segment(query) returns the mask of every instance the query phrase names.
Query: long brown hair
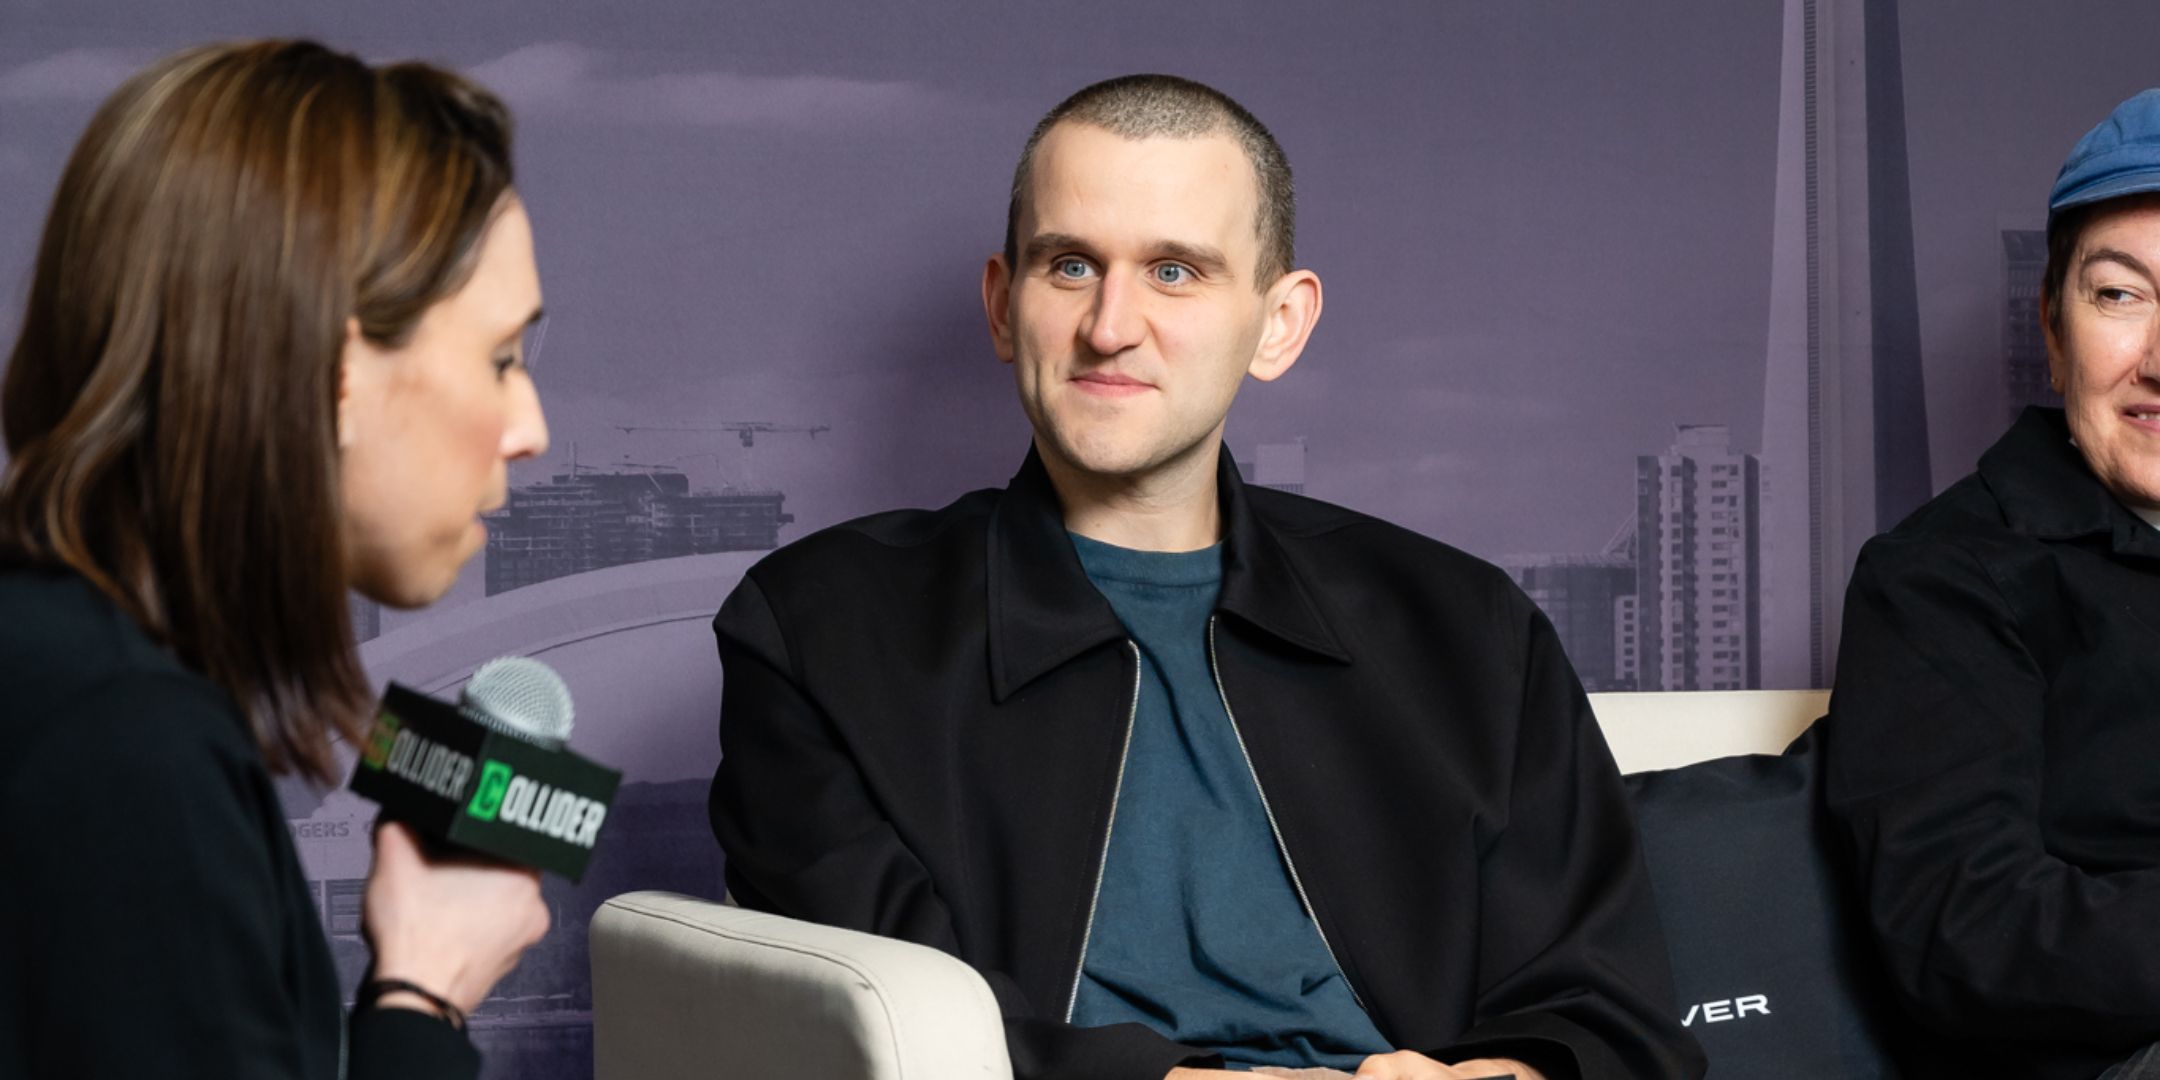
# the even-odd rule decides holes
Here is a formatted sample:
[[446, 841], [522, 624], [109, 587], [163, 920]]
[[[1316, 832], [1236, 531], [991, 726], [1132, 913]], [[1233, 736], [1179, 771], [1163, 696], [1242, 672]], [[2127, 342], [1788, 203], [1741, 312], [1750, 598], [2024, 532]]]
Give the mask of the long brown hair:
[[64, 169], [39, 248], [22, 324], [0, 392], [0, 421], [12, 459], [0, 490], [0, 549], [16, 559], [75, 571], [235, 700], [272, 770], [332, 780], [331, 737], [352, 738], [367, 718], [369, 693], [347, 614], [336, 420], [342, 346], [349, 318], [376, 344], [401, 345], [429, 306], [455, 292], [469, 276], [492, 211], [510, 192], [510, 118], [499, 100], [454, 74], [416, 63], [376, 68], [311, 42], [272, 41], [205, 46], [170, 56], [130, 79], [100, 107]]

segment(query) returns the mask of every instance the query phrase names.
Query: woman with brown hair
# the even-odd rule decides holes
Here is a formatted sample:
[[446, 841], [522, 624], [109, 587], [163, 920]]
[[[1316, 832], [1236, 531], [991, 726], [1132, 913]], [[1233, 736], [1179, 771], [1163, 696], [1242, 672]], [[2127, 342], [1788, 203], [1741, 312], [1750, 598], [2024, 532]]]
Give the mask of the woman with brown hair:
[[335, 783], [332, 741], [355, 739], [371, 708], [345, 606], [348, 587], [389, 605], [418, 606], [441, 595], [485, 539], [479, 516], [504, 500], [507, 461], [543, 452], [548, 436], [520, 345], [541, 304], [528, 219], [511, 186], [509, 117], [498, 100], [457, 76], [419, 64], [373, 67], [308, 42], [264, 42], [199, 48], [165, 59], [127, 82], [98, 111], [66, 166], [46, 226], [0, 400], [9, 463], [0, 487], [0, 961], [0, 1076], [470, 1077], [479, 1063], [461, 1022], [548, 925], [533, 873], [425, 856], [401, 826], [381, 826], [362, 919], [375, 964], [348, 1026], [326, 943], [270, 778], [284, 772]]

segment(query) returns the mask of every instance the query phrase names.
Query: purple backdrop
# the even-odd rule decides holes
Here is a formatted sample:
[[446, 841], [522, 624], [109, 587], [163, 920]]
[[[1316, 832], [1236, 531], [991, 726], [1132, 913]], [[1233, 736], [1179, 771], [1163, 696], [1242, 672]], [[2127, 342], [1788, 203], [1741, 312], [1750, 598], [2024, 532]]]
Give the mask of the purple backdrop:
[[[1852, 546], [1903, 500], [1962, 475], [2033, 387], [2032, 240], [2053, 168], [2079, 133], [2148, 79], [2160, 12], [2149, 4], [1759, 0], [1642, 5], [1393, 3], [1348, 9], [1278, 1], [1177, 11], [1130, 0], [1060, 9], [991, 4], [823, 5], [638, 0], [604, 7], [477, 2], [84, 4], [0, 0], [0, 334], [14, 328], [38, 223], [65, 155], [96, 102], [132, 69], [179, 45], [233, 36], [313, 35], [373, 58], [432, 57], [473, 73], [512, 102], [552, 323], [537, 369], [556, 449], [513, 470], [517, 500], [450, 598], [426, 612], [358, 612], [373, 674], [449, 694], [480, 660], [509, 651], [538, 655], [562, 669], [580, 703], [579, 747], [627, 769], [626, 806], [585, 886], [550, 885], [558, 929], [476, 1020], [496, 1076], [585, 1077], [590, 1071], [583, 921], [606, 894], [650, 886], [717, 895], [719, 862], [702, 819], [719, 679], [704, 622], [760, 550], [840, 519], [897, 505], [935, 505], [1009, 475], [1026, 429], [984, 336], [976, 290], [982, 260], [998, 245], [1012, 160], [1035, 116], [1080, 84], [1131, 70], [1168, 70], [1214, 83], [1250, 105], [1288, 148], [1301, 191], [1301, 259], [1326, 279], [1329, 309], [1304, 360], [1283, 382], [1250, 390], [1234, 411], [1230, 441], [1252, 477], [1382, 515], [1506, 564], [1553, 616], [1592, 689], [1821, 685], [1834, 652], [1834, 599]], [[353, 914], [367, 811], [344, 796], [292, 791], [294, 826], [349, 976], [360, 961]], [[1870, 287], [1873, 320], [1808, 322], [1804, 301], [1839, 268]], [[1824, 42], [1825, 93], [1804, 95], [1795, 58], [1806, 19]], [[1801, 99], [1819, 100], [1820, 144], [1805, 143]], [[1807, 416], [1845, 415], [1845, 441], [1828, 440]], [[1674, 581], [1701, 585], [1700, 610], [1676, 607]], [[1812, 217], [1801, 196], [1809, 169], [1825, 182]], [[1809, 405], [1809, 370], [1830, 396]]]

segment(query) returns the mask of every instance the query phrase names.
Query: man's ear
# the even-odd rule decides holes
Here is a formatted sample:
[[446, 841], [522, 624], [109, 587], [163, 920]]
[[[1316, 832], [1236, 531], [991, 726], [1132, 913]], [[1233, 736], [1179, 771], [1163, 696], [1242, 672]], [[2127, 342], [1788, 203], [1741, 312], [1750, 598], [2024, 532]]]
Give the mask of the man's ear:
[[1016, 354], [1010, 308], [1012, 282], [1010, 269], [1002, 253], [991, 256], [985, 264], [981, 289], [985, 313], [994, 349], [1000, 360], [1006, 363], [1014, 362]]
[[1272, 381], [1287, 372], [1299, 358], [1322, 311], [1323, 293], [1320, 280], [1314, 272], [1300, 269], [1285, 273], [1265, 294], [1263, 335], [1248, 370], [1251, 376], [1262, 381]]

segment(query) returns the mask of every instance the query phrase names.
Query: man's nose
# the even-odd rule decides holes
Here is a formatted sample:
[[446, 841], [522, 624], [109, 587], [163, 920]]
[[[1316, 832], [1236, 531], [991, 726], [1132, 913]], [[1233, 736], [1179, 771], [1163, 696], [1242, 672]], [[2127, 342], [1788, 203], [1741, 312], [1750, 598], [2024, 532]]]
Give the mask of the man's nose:
[[1105, 356], [1118, 354], [1137, 345], [1145, 338], [1144, 299], [1139, 293], [1145, 287], [1129, 274], [1113, 271], [1106, 274], [1096, 292], [1095, 301], [1081, 329], [1085, 341], [1094, 353]]

